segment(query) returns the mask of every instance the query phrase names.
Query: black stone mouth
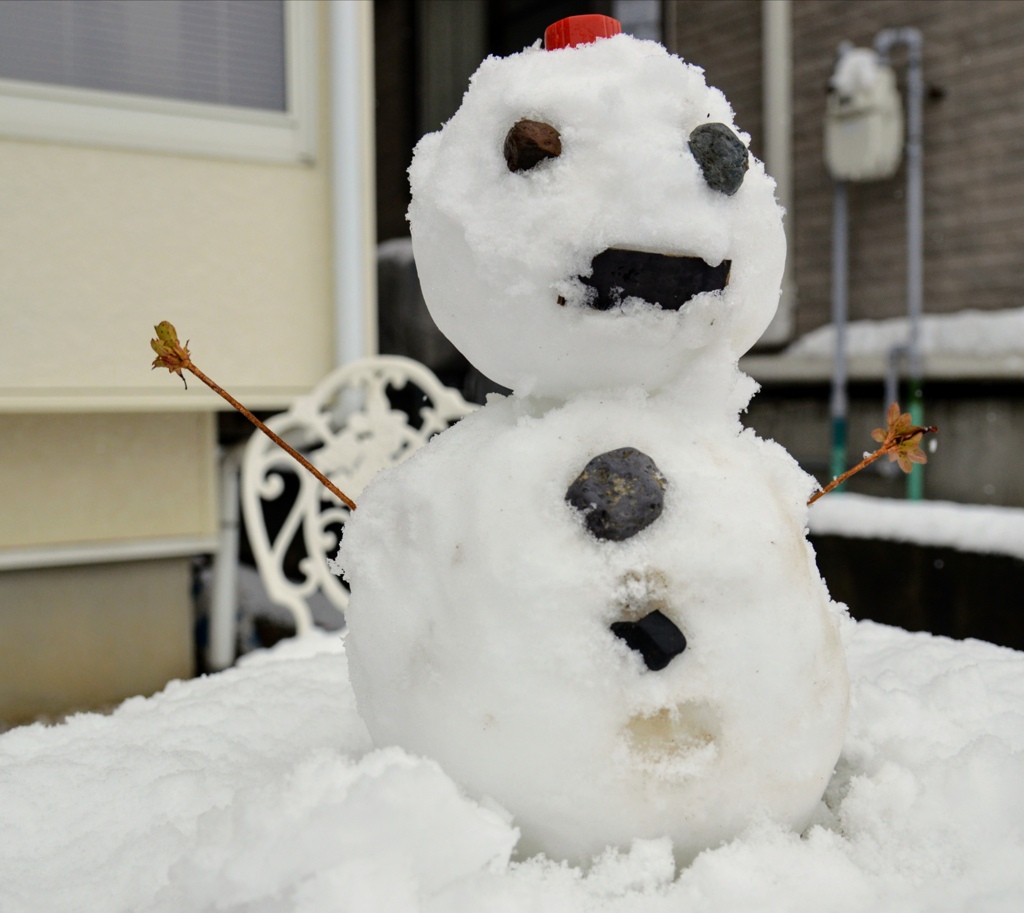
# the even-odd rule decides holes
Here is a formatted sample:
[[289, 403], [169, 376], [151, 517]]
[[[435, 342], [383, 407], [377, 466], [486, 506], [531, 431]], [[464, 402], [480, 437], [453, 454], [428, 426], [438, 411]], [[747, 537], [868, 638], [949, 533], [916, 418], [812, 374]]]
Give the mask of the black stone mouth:
[[609, 248], [596, 256], [592, 262], [592, 274], [588, 277], [578, 277], [588, 290], [586, 305], [596, 310], [605, 311], [619, 305], [628, 298], [637, 298], [652, 306], [667, 310], [677, 311], [699, 293], [724, 290], [728, 283], [732, 260], [724, 260], [717, 266], [712, 266], [699, 257], [663, 255], [649, 252]]

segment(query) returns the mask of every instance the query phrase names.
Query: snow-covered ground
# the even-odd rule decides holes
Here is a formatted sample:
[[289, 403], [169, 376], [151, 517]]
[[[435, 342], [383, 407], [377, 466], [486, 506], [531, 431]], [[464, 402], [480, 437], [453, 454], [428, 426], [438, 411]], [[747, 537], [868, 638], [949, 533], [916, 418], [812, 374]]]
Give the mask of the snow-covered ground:
[[0, 737], [0, 909], [7, 913], [71, 911], [387, 911], [730, 911], [900, 911], [1020, 911], [1024, 901], [1024, 654], [978, 642], [960, 642], [852, 621], [845, 630], [853, 683], [851, 723], [844, 751], [815, 825], [799, 836], [763, 821], [729, 844], [707, 851], [684, 871], [676, 871], [667, 840], [644, 841], [600, 857], [589, 870], [515, 856], [516, 828], [498, 808], [466, 798], [437, 765], [393, 749], [372, 751], [349, 688], [343, 645], [338, 635], [317, 634], [250, 657], [235, 669], [195, 681], [174, 683], [154, 698], [129, 700], [111, 716], [79, 715], [58, 726], [17, 728]]

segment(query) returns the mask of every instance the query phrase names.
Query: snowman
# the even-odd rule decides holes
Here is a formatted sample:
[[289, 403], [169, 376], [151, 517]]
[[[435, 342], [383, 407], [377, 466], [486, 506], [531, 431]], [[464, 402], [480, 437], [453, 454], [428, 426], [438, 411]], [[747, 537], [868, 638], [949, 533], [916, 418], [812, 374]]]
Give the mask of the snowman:
[[520, 828], [519, 852], [579, 862], [638, 838], [670, 837], [681, 863], [739, 833], [761, 817], [801, 831], [813, 818], [840, 752], [847, 718], [848, 680], [839, 635], [842, 612], [829, 598], [805, 536], [807, 499], [815, 484], [782, 448], [743, 429], [738, 417], [757, 387], [736, 365], [768, 325], [777, 305], [786, 250], [774, 184], [748, 150], [725, 97], [662, 45], [622, 35], [607, 17], [574, 17], [548, 29], [547, 45], [481, 64], [455, 117], [417, 145], [411, 170], [413, 247], [425, 298], [438, 326], [482, 372], [510, 389], [373, 482], [347, 526], [339, 559], [351, 588], [347, 650], [358, 707], [376, 743], [433, 758], [472, 796], [500, 804]]

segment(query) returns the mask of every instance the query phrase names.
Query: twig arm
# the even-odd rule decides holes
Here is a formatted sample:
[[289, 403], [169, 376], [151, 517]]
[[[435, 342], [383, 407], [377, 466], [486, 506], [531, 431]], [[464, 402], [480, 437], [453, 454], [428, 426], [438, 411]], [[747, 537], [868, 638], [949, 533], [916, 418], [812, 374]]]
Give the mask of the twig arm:
[[356, 504], [303, 456], [268, 427], [230, 394], [192, 363], [187, 343], [181, 346], [175, 327], [167, 321], [163, 321], [154, 327], [157, 337], [151, 340], [151, 347], [157, 355], [152, 364], [153, 369], [162, 367], [184, 379], [183, 370], [188, 370], [230, 404], [308, 471], [351, 510], [356, 510]]
[[821, 490], [815, 493], [807, 502], [809, 506], [822, 497], [840, 485], [853, 475], [860, 471], [878, 459], [887, 452], [885, 449], [879, 449], [864, 459], [855, 466], [835, 478], [826, 486]]
[[305, 457], [285, 441], [230, 394], [188, 360], [182, 366], [228, 402], [274, 442], [296, 460], [347, 506], [352, 510], [356, 509], [356, 503], [346, 495]]

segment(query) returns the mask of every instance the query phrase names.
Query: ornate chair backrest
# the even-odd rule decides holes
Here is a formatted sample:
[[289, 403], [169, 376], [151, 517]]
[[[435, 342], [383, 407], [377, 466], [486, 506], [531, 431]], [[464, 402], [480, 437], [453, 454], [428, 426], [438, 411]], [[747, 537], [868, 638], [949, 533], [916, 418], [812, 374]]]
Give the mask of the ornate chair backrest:
[[[434, 436], [476, 408], [455, 390], [444, 386], [428, 368], [413, 360], [397, 356], [375, 356], [341, 366], [286, 411], [271, 418], [266, 424], [305, 456], [343, 492], [357, 502], [360, 492], [379, 470], [402, 462]], [[336, 553], [349, 510], [318, 481], [258, 430], [247, 443], [242, 461], [240, 493], [245, 527], [261, 579], [272, 602], [291, 611], [300, 635], [313, 624], [308, 600], [319, 591], [341, 612], [349, 602], [345, 583], [330, 570], [328, 562]]]

